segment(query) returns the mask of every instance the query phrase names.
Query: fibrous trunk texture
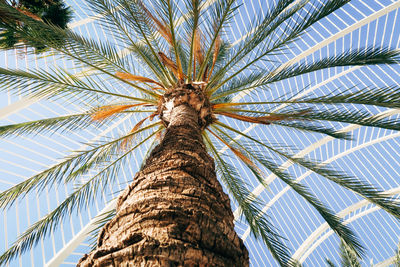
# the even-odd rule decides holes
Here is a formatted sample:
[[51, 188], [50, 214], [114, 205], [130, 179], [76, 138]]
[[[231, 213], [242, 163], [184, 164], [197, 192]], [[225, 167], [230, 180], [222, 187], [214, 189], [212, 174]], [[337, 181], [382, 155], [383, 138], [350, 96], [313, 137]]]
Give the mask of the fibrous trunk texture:
[[117, 214], [102, 230], [99, 236], [97, 249], [82, 258], [77, 266], [239, 266], [249, 266], [248, 252], [234, 230], [233, 217], [228, 196], [223, 191], [221, 186], [217, 180], [213, 160], [207, 153], [202, 139], [198, 114], [194, 109], [184, 104], [172, 108], [169, 124], [163, 139], [159, 145], [152, 151], [142, 170], [137, 173], [132, 183], [119, 197], [117, 205]]

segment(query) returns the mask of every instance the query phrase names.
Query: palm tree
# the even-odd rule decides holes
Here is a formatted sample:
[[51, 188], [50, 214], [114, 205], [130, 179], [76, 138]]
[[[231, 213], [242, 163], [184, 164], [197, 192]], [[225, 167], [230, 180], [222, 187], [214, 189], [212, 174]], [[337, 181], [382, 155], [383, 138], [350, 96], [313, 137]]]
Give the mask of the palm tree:
[[[72, 18], [72, 13], [69, 7], [66, 7], [62, 0], [23, 0], [15, 1], [1, 0], [0, 3], [8, 5], [25, 15], [35, 20], [42, 21], [46, 23], [55, 25], [65, 29]], [[15, 17], [9, 17], [7, 12], [0, 13], [0, 20], [7, 22], [0, 25], [0, 47], [7, 49], [15, 47], [20, 42], [35, 47], [37, 52], [41, 52], [47, 47], [39, 42], [37, 43], [32, 40], [28, 40], [19, 35], [15, 28], [19, 28], [19, 30], [24, 30], [24, 28], [29, 26], [24, 24], [23, 21]]]
[[[17, 27], [8, 20], [0, 22], [0, 27], [12, 28], [22, 39], [52, 48], [51, 54], [68, 59], [83, 66], [81, 75], [73, 75], [67, 69], [55, 68], [51, 70], [25, 71], [0, 68], [0, 81], [3, 90], [21, 91], [30, 97], [61, 98], [72, 94], [91, 101], [100, 95], [108, 97], [107, 103], [82, 113], [1, 126], [0, 133], [3, 137], [25, 134], [84, 129], [93, 124], [102, 125], [119, 116], [142, 117], [131, 130], [118, 138], [90, 144], [86, 149], [75, 153], [53, 166], [0, 193], [0, 207], [6, 208], [30, 193], [39, 192], [63, 183], [76, 183], [80, 178], [90, 174], [59, 206], [31, 226], [0, 258], [0, 263], [6, 263], [29, 249], [58, 226], [72, 211], [83, 209], [103, 193], [107, 185], [114, 182], [121, 164], [125, 165], [136, 148], [151, 143], [149, 153], [142, 167], [118, 199], [114, 217], [100, 230], [96, 248], [80, 260], [79, 266], [139, 265], [248, 266], [248, 252], [235, 232], [230, 202], [219, 181], [224, 184], [256, 237], [261, 238], [279, 264], [284, 266], [291, 263], [291, 255], [280, 234], [262, 210], [263, 202], [247, 188], [247, 182], [235, 167], [228, 163], [227, 158], [234, 156], [243, 162], [261, 184], [268, 188], [265, 172], [273, 173], [314, 208], [346, 245], [361, 258], [364, 250], [355, 233], [303, 184], [296, 182], [293, 175], [279, 168], [278, 160], [287, 160], [359, 195], [400, 219], [400, 207], [379, 189], [366, 182], [309, 159], [295, 156], [293, 149], [280, 146], [271, 140], [262, 140], [229, 124], [234, 121], [250, 124], [272, 125], [321, 134], [340, 139], [350, 139], [348, 134], [336, 131], [335, 123], [348, 123], [400, 131], [398, 119], [374, 117], [364, 107], [399, 108], [400, 86], [366, 88], [360, 91], [351, 88], [316, 97], [287, 95], [262, 102], [252, 100], [251, 92], [269, 90], [269, 84], [323, 69], [344, 66], [379, 64], [398, 64], [400, 52], [383, 47], [371, 47], [345, 51], [338, 56], [324, 58], [311, 63], [303, 62], [292, 64], [276, 61], [315, 24], [347, 4], [350, 0], [325, 1], [308, 1], [280, 0], [266, 12], [265, 16], [256, 18], [243, 42], [233, 48], [223, 33], [232, 20], [238, 7], [235, 0], [219, 0], [208, 7], [202, 0], [183, 0], [179, 9], [175, 1], [165, 0], [152, 1], [152, 7], [139, 0], [88, 0], [92, 9], [102, 15], [101, 22], [107, 25], [128, 49], [121, 55], [114, 46], [106, 41], [96, 42], [75, 33], [24, 15], [8, 5], [0, 4], [0, 13], [6, 13], [15, 21], [21, 21], [26, 27]], [[126, 94], [120, 94], [104, 82], [111, 79], [116, 86], [129, 88]], [[133, 69], [129, 60], [132, 55], [141, 61], [141, 70]], [[221, 145], [229, 149], [229, 153], [222, 155], [218, 149]], [[260, 62], [266, 62], [268, 67], [261, 67]]]

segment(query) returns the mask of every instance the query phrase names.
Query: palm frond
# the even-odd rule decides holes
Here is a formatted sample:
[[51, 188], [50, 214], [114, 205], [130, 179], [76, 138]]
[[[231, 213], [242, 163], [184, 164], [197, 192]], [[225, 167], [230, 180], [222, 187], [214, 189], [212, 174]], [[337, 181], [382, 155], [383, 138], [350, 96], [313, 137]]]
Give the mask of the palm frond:
[[55, 69], [50, 72], [45, 70], [33, 70], [29, 71], [15, 70], [0, 68], [0, 84], [3, 85], [0, 90], [4, 90], [8, 89], [11, 92], [19, 93], [26, 96], [33, 97], [59, 97], [60, 95], [73, 93], [85, 96], [91, 95], [95, 96], [99, 94], [133, 100], [148, 103], [156, 103], [156, 100], [152, 100], [147, 98], [140, 98], [121, 94], [107, 90], [105, 86], [100, 89], [92, 87], [89, 83], [96, 84], [95, 81], [86, 76], [87, 84], [83, 79], [79, 78], [75, 75], [71, 74], [64, 70], [59, 69]]
[[[364, 126], [380, 128], [392, 130], [399, 130], [400, 126], [396, 118], [374, 115], [367, 111], [361, 109], [347, 108], [342, 106], [326, 107], [320, 110], [316, 110], [311, 108], [291, 108], [287, 111], [278, 112], [262, 111], [247, 109], [218, 108], [219, 106], [223, 106], [226, 104], [217, 104], [215, 113], [218, 114], [234, 118], [239, 120], [253, 123], [268, 124], [274, 123], [278, 125], [286, 125], [281, 122], [286, 121], [290, 123], [294, 120], [314, 122], [323, 121], [327, 121], [354, 124]], [[239, 114], [240, 113], [258, 114], [258, 116], [247, 116]], [[225, 105], [229, 107], [229, 103]], [[261, 115], [267, 115], [265, 116], [259, 116]]]
[[299, 114], [299, 116], [293, 115], [293, 117], [302, 120], [310, 120], [329, 121], [346, 123], [355, 124], [363, 126], [375, 127], [380, 128], [394, 130], [400, 130], [400, 126], [396, 118], [387, 118], [379, 116], [371, 116], [370, 112], [360, 110], [331, 108], [328, 110], [317, 111], [310, 108], [306, 114]]
[[285, 266], [289, 265], [290, 257], [288, 248], [282, 243], [281, 238], [276, 232], [274, 227], [260, 210], [258, 203], [259, 200], [255, 198], [247, 188], [234, 167], [230, 165], [222, 159], [209, 137], [204, 133], [203, 135], [210, 150], [215, 157], [217, 172], [232, 195], [239, 205], [244, 216], [250, 227], [252, 233], [257, 237], [261, 237], [271, 252], [275, 259], [279, 262], [281, 266]]
[[[287, 105], [294, 104], [311, 104], [334, 105], [343, 104], [366, 105], [376, 106], [390, 108], [396, 108], [400, 107], [400, 87], [396, 85], [391, 86], [379, 87], [367, 87], [354, 90], [354, 87], [341, 91], [338, 89], [331, 92], [327, 95], [317, 96], [315, 97], [308, 95], [300, 97], [286, 98], [277, 99], [272, 101], [265, 101], [259, 102], [255, 101], [251, 102], [224, 102], [214, 106], [215, 108], [224, 107], [247, 106], [255, 106], [272, 105], [283, 104]], [[255, 79], [245, 83], [242, 85], [239, 81], [231, 84], [232, 81], [236, 81], [236, 78], [229, 82], [229, 86], [226, 86], [234, 91], [247, 85], [246, 91], [255, 87], [248, 87], [248, 85], [262, 77], [256, 77]], [[214, 95], [212, 99], [217, 99], [219, 94], [223, 96], [230, 94], [231, 93], [221, 90], [216, 94]], [[218, 102], [214, 100], [211, 102], [218, 104]], [[238, 82], [238, 86], [234, 85]]]
[[[241, 75], [230, 80], [225, 83], [225, 85], [217, 89], [208, 91], [208, 94], [211, 95], [210, 99], [214, 104], [219, 99], [225, 97], [233, 95], [235, 93], [253, 88], [257, 88], [258, 84], [257, 82], [265, 76], [265, 71], [260, 72], [252, 72], [245, 75]], [[226, 103], [225, 101], [222, 102]]]
[[[302, 36], [308, 28], [317, 22], [328, 16], [345, 5], [351, 1], [349, 0], [338, 0], [336, 1], [329, 1], [323, 2], [317, 1], [313, 1], [311, 5], [313, 8], [311, 12], [307, 10], [298, 10], [300, 11], [304, 11], [303, 14], [298, 16], [297, 19], [293, 20], [292, 23], [285, 27], [283, 32], [286, 36], [283, 38], [277, 38], [275, 43], [273, 41], [272, 49], [266, 53], [270, 53], [275, 50], [294, 41]], [[311, 1], [305, 1], [306, 3]], [[302, 6], [305, 7], [305, 5]]]
[[[212, 73], [210, 72], [209, 74], [206, 91], [210, 91], [208, 90], [214, 85], [212, 84], [216, 84], [226, 75], [226, 71], [219, 75], [221, 69], [226, 65], [229, 55], [230, 52], [233, 48], [232, 44], [227, 40], [223, 39], [224, 38], [220, 37], [221, 42], [219, 46], [218, 53], [215, 64], [215, 66]], [[212, 80], [215, 82], [211, 83], [211, 81]], [[211, 62], [208, 64], [212, 64]]]
[[361, 267], [361, 265], [357, 256], [356, 252], [350, 247], [342, 240], [341, 239], [340, 246], [340, 255], [342, 267]]
[[288, 121], [280, 121], [278, 122], [274, 122], [271, 124], [291, 128], [299, 131], [319, 133], [330, 136], [337, 139], [350, 140], [352, 140], [352, 137], [350, 133], [344, 132], [339, 131], [335, 129], [322, 124], [318, 124], [314, 122], [302, 121], [298, 122]]
[[89, 242], [92, 250], [94, 250], [97, 246], [97, 240], [99, 236], [99, 234], [101, 230], [116, 214], [116, 210], [112, 208], [112, 210], [101, 213], [96, 216], [97, 220], [97, 221], [94, 222], [94, 229], [88, 234], [89, 236]]
[[198, 64], [198, 69], [203, 64], [204, 60], [204, 47], [203, 49], [204, 43], [204, 37], [200, 30], [201, 29], [196, 29], [195, 33], [194, 31], [193, 44], [193, 69], [194, 67], [193, 74], [193, 79], [197, 80], [196, 77], [196, 72], [197, 68], [196, 64]]
[[298, 183], [291, 178], [286, 174], [279, 171], [279, 166], [271, 162], [264, 159], [260, 159], [261, 163], [284, 182], [288, 185], [298, 194], [306, 200], [310, 205], [314, 207], [327, 223], [330, 227], [346, 244], [349, 247], [360, 257], [366, 252], [357, 237], [355, 233], [348, 227], [344, 225], [341, 219], [335, 215], [335, 213], [322, 203], [317, 197], [313, 195], [305, 185]]
[[217, 0], [211, 8], [210, 12], [210, 16], [213, 21], [208, 24], [212, 25], [212, 28], [210, 36], [211, 42], [210, 40], [209, 46], [206, 50], [203, 63], [200, 66], [199, 70], [197, 74], [197, 80], [200, 80], [204, 73], [213, 53], [214, 48], [215, 44], [223, 31], [224, 27], [226, 27], [229, 23], [229, 22], [233, 17], [234, 12], [236, 11], [237, 7], [233, 7], [235, 0]]
[[333, 105], [338, 104], [352, 104], [367, 105], [384, 107], [389, 108], [400, 108], [400, 86], [387, 86], [380, 88], [362, 88], [354, 92], [349, 92], [352, 88], [343, 92], [333, 92], [326, 96], [310, 97], [310, 96], [297, 99], [291, 101], [287, 101], [275, 102], [278, 103], [284, 103], [307, 104], [329, 104]]
[[51, 133], [59, 131], [63, 132], [63, 131], [67, 130], [71, 131], [83, 129], [92, 126], [91, 122], [90, 113], [82, 113], [80, 114], [75, 114], [57, 117], [38, 120], [20, 123], [16, 124], [6, 125], [0, 126], [0, 136], [5, 137], [15, 137], [19, 135], [23, 135], [45, 133]]
[[323, 177], [345, 188], [358, 194], [372, 203], [378, 206], [389, 213], [398, 218], [400, 218], [400, 206], [398, 202], [392, 200], [390, 196], [385, 194], [382, 190], [378, 189], [372, 185], [362, 181], [362, 180], [350, 176], [344, 173], [339, 172], [330, 168], [317, 163], [313, 162], [300, 158], [296, 158], [287, 153], [284, 153], [275, 149], [271, 149], [276, 153], [301, 166], [306, 168]]
[[179, 69], [176, 63], [171, 59], [163, 53], [162, 52], [158, 52], [158, 55], [163, 65], [167, 67], [174, 75], [178, 80], [181, 74], [179, 73]]
[[179, 58], [181, 62], [183, 74], [183, 75], [187, 81], [187, 76], [185, 73], [186, 69], [187, 70], [189, 62], [190, 57], [189, 56], [189, 50], [190, 48], [186, 46], [186, 44], [180, 39], [178, 39], [177, 42], [177, 51], [179, 55]]
[[[211, 127], [216, 130], [217, 130], [218, 134], [212, 131], [208, 128], [207, 129], [212, 135], [220, 141], [232, 151], [236, 157], [240, 159], [252, 172], [258, 180], [265, 188], [269, 189], [267, 184], [264, 181], [266, 177], [265, 173], [251, 160], [252, 156], [246, 155], [248, 152], [242, 145], [235, 140], [231, 138], [228, 134], [223, 131], [218, 127], [214, 126]], [[235, 143], [239, 145], [239, 147], [235, 147], [229, 143], [231, 142]]]
[[43, 21], [40, 17], [33, 13], [27, 10], [21, 9], [17, 7], [15, 9], [27, 16], [28, 16], [33, 19], [39, 21]]
[[[279, 166], [274, 163], [269, 159], [266, 158], [263, 154], [252, 149], [252, 146], [247, 146], [230, 136], [229, 134], [225, 133], [224, 135], [237, 145], [239, 145], [243, 152], [255, 161], [259, 162], [263, 166], [289, 186], [299, 195], [303, 198], [312, 206], [316, 209], [316, 210], [338, 236], [345, 241], [348, 247], [357, 252], [359, 256], [363, 254], [364, 250], [356, 236], [351, 229], [344, 225], [339, 217], [315, 196], [310, 191], [306, 186], [297, 182], [287, 173], [280, 170]], [[222, 134], [224, 132], [218, 127], [214, 127], [219, 130]], [[263, 180], [261, 184], [267, 186]]]
[[114, 142], [97, 150], [96, 153], [71, 171], [65, 179], [65, 182], [68, 183], [72, 181], [75, 181], [77, 177], [85, 175], [95, 168], [102, 167], [104, 164], [114, 160], [115, 157], [128, 150], [137, 143], [137, 139], [141, 143], [143, 138], [148, 138], [143, 134], [154, 127], [159, 125], [158, 129], [151, 131], [151, 137], [155, 135], [163, 129], [160, 122], [158, 122], [142, 127], [143, 122], [149, 117], [146, 117], [137, 123], [133, 129], [127, 134], [114, 140]]
[[295, 157], [288, 153], [275, 148], [264, 143], [252, 137], [229, 126], [224, 126], [228, 129], [248, 139], [281, 157], [288, 160], [317, 174], [353, 192], [358, 194], [372, 203], [378, 206], [389, 213], [398, 218], [400, 218], [400, 204], [392, 199], [381, 190], [363, 181], [327, 167], [320, 163], [307, 160], [303, 158]]
[[[309, 121], [311, 122], [306, 121], [302, 122], [284, 121], [275, 121], [270, 124], [275, 125], [277, 125], [290, 128], [296, 130], [306, 132], [312, 132], [327, 135], [337, 139], [351, 140], [352, 138], [351, 134], [346, 132], [342, 132], [335, 129], [322, 124], [318, 124], [314, 122]], [[217, 120], [216, 124], [221, 126], [226, 127], [227, 125]]]
[[[44, 3], [44, 1], [33, 4], [26, 1], [19, 1], [18, 5], [15, 5], [15, 1], [4, 1], [0, 3], [1, 7], [11, 9], [11, 8], [20, 13], [20, 15], [25, 16], [30, 19], [46, 24], [52, 24], [64, 29], [67, 28], [67, 23], [71, 21], [72, 17], [72, 10], [61, 1]], [[7, 49], [20, 46], [20, 43], [26, 44], [34, 48], [34, 52], [37, 53], [44, 52], [48, 47], [39, 43], [32, 42], [23, 38], [16, 29], [23, 30], [29, 27], [11, 13], [2, 11], [0, 11], [1, 16], [0, 27], [1, 31], [0, 36], [0, 47]], [[58, 36], [60, 41], [63, 39]]]
[[116, 159], [112, 161], [104, 167], [96, 174], [78, 188], [71, 194], [55, 209], [28, 228], [6, 252], [0, 256], [0, 264], [6, 263], [28, 250], [57, 227], [65, 218], [75, 210], [82, 210], [93, 202], [97, 196], [102, 194], [102, 190], [99, 189], [104, 187], [111, 182], [117, 177], [116, 174], [122, 163], [132, 151], [156, 134], [154, 132]]
[[193, 59], [194, 58], [196, 47], [196, 41], [195, 43], [197, 32], [198, 32], [199, 22], [201, 12], [202, 0], [185, 0], [185, 4], [189, 12], [189, 16], [185, 16], [185, 19], [189, 26], [187, 31], [190, 35], [189, 34], [190, 42], [190, 46], [189, 53], [187, 70], [188, 82], [191, 82], [194, 77], [193, 78], [192, 72], [194, 66], [192, 58]]
[[116, 75], [117, 77], [128, 80], [141, 82], [146, 83], [152, 83], [161, 86], [163, 89], [164, 87], [164, 86], [158, 82], [146, 77], [135, 75], [128, 73], [117, 72]]
[[146, 7], [143, 3], [139, 1], [138, 4], [140, 4], [140, 6], [151, 21], [153, 23], [151, 23], [154, 28], [156, 28], [160, 35], [168, 42], [170, 46], [173, 46], [174, 44], [172, 37], [172, 34], [170, 30], [165, 21], [161, 21], [152, 14]]
[[39, 194], [46, 188], [50, 188], [56, 184], [64, 182], [69, 182], [79, 175], [86, 173], [89, 169], [110, 159], [117, 154], [122, 142], [127, 138], [152, 128], [160, 124], [158, 121], [142, 128], [137, 131], [108, 142], [104, 142], [97, 145], [91, 144], [89, 149], [82, 151], [75, 152], [73, 155], [67, 157], [58, 163], [49, 168], [44, 170], [20, 183], [0, 193], [0, 208], [5, 208], [12, 205], [16, 200], [27, 195], [30, 191], [37, 189]]
[[135, 124], [135, 125], [131, 130], [129, 133], [131, 135], [124, 139], [124, 140], [121, 144], [121, 148], [126, 149], [127, 149], [128, 145], [128, 144], [132, 143], [133, 138], [137, 137], [134, 135], [142, 126], [145, 121], [155, 115], [153, 114], [149, 116], [144, 118]]
[[274, 30], [304, 5], [306, 1], [302, 1], [294, 7], [289, 10], [286, 9], [292, 4], [294, 0], [280, 0], [275, 5], [268, 9], [267, 13], [262, 20], [257, 17], [255, 21], [251, 23], [251, 27], [245, 31], [249, 33], [239, 44], [230, 56], [228, 62], [217, 72], [215, 76], [210, 82], [210, 86], [213, 85], [217, 77], [224, 75], [226, 71], [237, 63], [244, 58], [266, 39], [269, 35]]
[[390, 196], [385, 194], [382, 190], [378, 189], [372, 185], [362, 181], [358, 179], [339, 172], [327, 167], [322, 166], [320, 164], [303, 159], [292, 157], [288, 154], [280, 152], [280, 154], [290, 160], [299, 165], [304, 167], [325, 178], [333, 182], [358, 194], [364, 198], [380, 207], [384, 210], [396, 217], [400, 219], [400, 206], [396, 201], [392, 200]]
[[[68, 45], [63, 49], [67, 49], [84, 59], [89, 61], [93, 65], [101, 69], [105, 69], [110, 72], [120, 71], [125, 72], [129, 72], [129, 63], [127, 59], [120, 54], [113, 45], [108, 42], [104, 41], [95, 41], [91, 39], [83, 37], [76, 33], [71, 31], [64, 31], [61, 33], [57, 31], [56, 34], [64, 34], [64, 41], [68, 41]], [[80, 59], [76, 61], [81, 62]]]
[[[166, 86], [172, 81], [169, 76], [168, 76], [164, 67], [158, 58], [154, 47], [155, 43], [150, 41], [151, 39], [148, 33], [146, 35], [145, 28], [149, 31], [149, 27], [143, 19], [143, 12], [140, 12], [137, 1], [131, 2], [123, 0], [118, 1], [116, 6], [115, 2], [107, 0], [101, 0], [97, 1], [91, 0], [88, 2], [90, 7], [96, 12], [103, 15], [101, 18], [100, 22], [115, 30], [118, 36], [120, 41], [124, 43], [129, 47], [131, 51], [135, 53], [159, 80]], [[144, 42], [139, 42], [133, 38], [137, 35], [141, 36], [144, 40]]]
[[307, 110], [302, 110], [290, 113], [267, 113], [270, 115], [264, 116], [247, 116], [238, 114], [238, 113], [227, 110], [228, 111], [215, 111], [215, 114], [217, 114], [225, 116], [239, 120], [247, 122], [268, 125], [276, 121], [286, 121], [290, 120], [297, 119], [305, 114], [309, 112], [308, 108]]
[[[143, 63], [143, 67], [150, 69], [153, 73], [164, 86], [164, 87], [168, 87], [174, 83], [172, 75], [169, 73], [159, 58], [158, 55], [154, 56], [151, 50], [147, 45], [138, 42], [128, 48], [137, 58], [141, 60], [141, 63]], [[158, 61], [160, 61], [161, 67], [158, 66]]]
[[[283, 46], [289, 44], [304, 33], [306, 29], [318, 21], [322, 19], [343, 6], [351, 0], [339, 0], [337, 1], [329, 1], [326, 3], [319, 3], [321, 4], [314, 3], [314, 8], [311, 12], [307, 11], [305, 16], [299, 16], [297, 20], [292, 20], [282, 29], [276, 38], [272, 38], [272, 32], [268, 32], [269, 41], [258, 54], [238, 70], [212, 89], [212, 93], [228, 81], [249, 68], [265, 57], [265, 56], [272, 55]], [[294, 12], [285, 18], [292, 18], [295, 13], [302, 10], [302, 9], [308, 1], [300, 1], [295, 4], [295, 6], [288, 10], [289, 13]], [[280, 21], [276, 26], [278, 27], [284, 21]], [[285, 36], [280, 36], [283, 32]]]
[[92, 120], [97, 121], [101, 121], [123, 111], [124, 111], [133, 107], [142, 106], [147, 105], [144, 103], [140, 103], [138, 104], [133, 104], [117, 105], [113, 105], [103, 106], [99, 108], [93, 113], [91, 115]]
[[183, 81], [185, 77], [184, 73], [183, 72], [182, 65], [178, 50], [178, 42], [177, 33], [179, 30], [175, 22], [175, 17], [177, 14], [177, 8], [174, 2], [175, 1], [167, 0], [160, 0], [160, 6], [163, 6], [165, 10], [164, 12], [167, 14], [167, 24], [169, 28], [169, 31], [171, 35], [171, 39], [172, 47], [174, 51], [177, 68], [178, 76], [177, 75], [178, 80]]
[[336, 267], [336, 266], [330, 259], [326, 259], [327, 266], [330, 267]]
[[[259, 87], [261, 88], [269, 84], [287, 79], [311, 72], [333, 67], [353, 66], [357, 65], [359, 66], [375, 64], [396, 64], [400, 62], [400, 52], [386, 48], [377, 48], [372, 47], [359, 50], [350, 50], [336, 56], [319, 60], [309, 64], [302, 62], [292, 65], [284, 67], [280, 66], [277, 67], [273, 70], [268, 71], [268, 74], [262, 77], [257, 80], [253, 80], [249, 87], [243, 86], [230, 89], [226, 92], [223, 92], [222, 96], [248, 90]], [[238, 75], [248, 67], [243, 67], [211, 89], [211, 93], [215, 92], [226, 83]], [[260, 76], [266, 71], [264, 70], [253, 74], [254, 77]], [[221, 97], [220, 93], [217, 97]]]
[[357, 65], [359, 66], [375, 64], [396, 64], [400, 62], [400, 52], [395, 50], [391, 50], [387, 48], [382, 48], [370, 47], [364, 49], [350, 50], [336, 56], [319, 60], [310, 64], [304, 63], [298, 63], [282, 69], [272, 71], [264, 78], [259, 81], [259, 85], [264, 85], [307, 73], [327, 68], [345, 66], [353, 66]]
[[[154, 92], [138, 86], [118, 77], [114, 73], [107, 70], [107, 66], [117, 65], [117, 70], [125, 70], [125, 67], [119, 67], [118, 62], [119, 55], [113, 50], [113, 48], [104, 44], [96, 44], [94, 41], [86, 40], [73, 32], [64, 30], [54, 26], [45, 24], [41, 25], [44, 23], [38, 25], [34, 23], [29, 23], [30, 29], [21, 33], [26, 40], [33, 40], [38, 43], [42, 43], [54, 49], [59, 52], [64, 56], [82, 63], [89, 68], [113, 77], [123, 82], [127, 83], [133, 87], [146, 94], [152, 96], [157, 96]], [[63, 40], [62, 45], [57, 38], [55, 40], [53, 36], [62, 36]], [[106, 56], [106, 53], [110, 53], [110, 56]], [[0, 12], [2, 11], [0, 5]]]
[[[13, 19], [18, 20], [30, 26], [22, 29], [14, 28], [25, 40], [53, 48], [56, 51], [60, 53], [59, 55], [76, 61], [82, 63], [88, 67], [105, 74], [113, 76], [112, 72], [119, 71], [128, 72], [127, 68], [128, 64], [124, 58], [119, 55], [115, 48], [106, 42], [95, 42], [89, 39], [83, 37], [71, 31], [60, 28], [56, 26], [32, 20], [23, 16], [11, 7], [0, 5], [0, 12], [8, 12]], [[1, 22], [7, 26], [12, 27], [12, 24], [9, 25], [5, 22]], [[138, 89], [143, 91], [144, 89], [130, 84]]]
[[160, 21], [154, 16], [150, 12], [145, 5], [141, 0], [130, 1], [124, 0], [119, 0], [119, 1], [123, 7], [122, 15], [126, 20], [132, 27], [136, 32], [139, 37], [143, 38], [141, 41], [143, 42], [151, 53], [153, 58], [155, 58], [155, 62], [162, 72], [164, 77], [169, 83], [173, 84], [173, 81], [162, 64], [162, 62], [157, 56], [157, 51], [160, 52], [162, 50], [159, 45], [160, 41], [156, 36], [155, 32], [160, 33], [167, 41], [172, 43], [175, 45], [173, 38], [173, 34], [167, 26], [165, 21]]
[[222, 40], [220, 36], [218, 36], [216, 40], [214, 45], [214, 49], [213, 54], [211, 67], [209, 73], [208, 73], [206, 81], [208, 82], [209, 78], [211, 77], [215, 67], [218, 58], [222, 43]]

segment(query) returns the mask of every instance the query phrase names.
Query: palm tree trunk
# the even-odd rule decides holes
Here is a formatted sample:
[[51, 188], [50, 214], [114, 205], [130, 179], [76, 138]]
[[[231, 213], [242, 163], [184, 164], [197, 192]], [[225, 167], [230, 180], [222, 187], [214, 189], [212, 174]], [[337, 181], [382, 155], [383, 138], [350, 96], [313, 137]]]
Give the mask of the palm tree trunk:
[[162, 142], [152, 152], [142, 170], [137, 173], [132, 184], [122, 193], [118, 200], [116, 217], [106, 224], [99, 236], [97, 249], [82, 258], [77, 266], [248, 266], [249, 262], [247, 249], [234, 231], [233, 217], [228, 196], [224, 193], [220, 184], [217, 180], [213, 160], [207, 153], [202, 139], [198, 114], [194, 109], [184, 103], [172, 109], [169, 124]]

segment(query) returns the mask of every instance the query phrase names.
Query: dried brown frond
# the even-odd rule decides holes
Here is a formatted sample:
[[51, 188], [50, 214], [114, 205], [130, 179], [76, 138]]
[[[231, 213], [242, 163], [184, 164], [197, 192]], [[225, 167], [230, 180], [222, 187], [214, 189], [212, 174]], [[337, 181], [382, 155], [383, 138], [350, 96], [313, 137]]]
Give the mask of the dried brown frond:
[[158, 131], [155, 136], [155, 139], [160, 142], [162, 139], [164, 131]]
[[121, 144], [121, 149], [125, 151], [128, 145], [134, 138], [134, 133], [139, 130], [142, 125], [151, 115], [139, 121], [132, 129], [129, 133], [130, 136], [125, 138]]
[[[142, 2], [139, 2], [145, 13], [153, 22], [153, 25], [164, 39], [169, 43], [171, 47], [174, 47], [174, 41], [173, 36], [171, 30], [167, 25], [167, 23], [156, 18], [146, 7]], [[179, 55], [176, 55], [177, 62], [176, 63], [176, 75], [174, 72], [174, 75], [180, 80], [184, 80], [185, 76], [183, 72], [181, 63], [179, 57]]]
[[149, 105], [144, 103], [138, 103], [140, 104], [120, 105], [113, 105], [100, 107], [95, 113], [91, 114], [91, 116], [92, 120], [96, 121], [100, 121], [110, 117], [111, 116], [127, 109], [138, 106], [142, 106], [147, 105], [145, 106]]
[[32, 13], [24, 9], [21, 9], [17, 7], [15, 7], [16, 9], [17, 10], [27, 16], [35, 20], [39, 21], [43, 21], [40, 17], [35, 14]]
[[225, 145], [241, 160], [246, 164], [251, 167], [254, 171], [258, 172], [262, 177], [263, 175], [263, 173], [254, 162], [240, 151], [232, 146], [227, 142], [215, 133], [209, 129], [206, 129]]
[[183, 72], [182, 65], [180, 60], [179, 55], [176, 55], [177, 61], [178, 77], [179, 80], [182, 81], [186, 78], [186, 76]]
[[218, 104], [213, 104], [212, 107], [215, 111], [215, 109], [219, 109], [221, 108], [233, 106], [242, 104], [240, 103], [216, 103]]
[[208, 75], [208, 77], [207, 81], [211, 76], [216, 63], [217, 58], [220, 51], [222, 41], [220, 35], [218, 35], [216, 40], [215, 43], [214, 47], [213, 60], [212, 65], [210, 71]]
[[158, 52], [158, 54], [163, 64], [171, 71], [172, 71], [175, 76], [175, 77], [179, 78], [178, 68], [174, 61], [173, 61], [169, 58], [163, 53], [162, 52]]
[[309, 111], [303, 111], [293, 114], [273, 114], [266, 116], [262, 116], [256, 117], [241, 115], [238, 114], [225, 111], [215, 111], [215, 113], [243, 121], [254, 123], [264, 124], [267, 125], [274, 121], [291, 120], [295, 119], [295, 116], [302, 115], [308, 112]]
[[202, 81], [206, 81], [204, 82], [208, 81], [208, 72], [209, 66], [207, 63], [205, 70], [203, 74]]
[[166, 88], [162, 87], [155, 87], [150, 89], [155, 90], [161, 90], [166, 91]]
[[120, 78], [126, 80], [136, 81], [146, 83], [151, 83], [156, 84], [162, 87], [164, 86], [160, 83], [149, 78], [141, 76], [134, 75], [129, 73], [117, 72], [115, 75]]
[[202, 35], [200, 30], [198, 29], [196, 29], [194, 34], [194, 38], [193, 42], [194, 48], [193, 47], [194, 53], [194, 62], [198, 62], [200, 66], [204, 61], [204, 55], [203, 51], [204, 51], [202, 44]]
[[153, 120], [155, 116], [159, 115], [159, 114], [157, 111], [153, 113], [149, 116], [149, 120], [152, 121]]
[[161, 21], [154, 16], [153, 15], [142, 2], [139, 2], [145, 13], [153, 22], [153, 27], [155, 27], [162, 37], [172, 46], [173, 46], [173, 41], [171, 32], [167, 26], [166, 25], [167, 23]]

